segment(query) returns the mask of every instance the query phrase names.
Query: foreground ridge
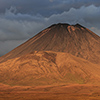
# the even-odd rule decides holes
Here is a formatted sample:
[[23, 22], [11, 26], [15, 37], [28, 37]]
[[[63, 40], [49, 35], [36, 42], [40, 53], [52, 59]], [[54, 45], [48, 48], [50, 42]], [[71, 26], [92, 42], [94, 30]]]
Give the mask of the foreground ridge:
[[100, 83], [100, 66], [96, 64], [94, 64], [88, 61], [78, 57], [76, 57], [68, 53], [59, 52], [47, 51], [34, 51], [34, 52], [16, 58], [10, 59], [2, 63], [0, 63], [0, 82], [11, 85], [29, 86], [34, 86], [51, 85], [60, 85], [77, 84], [92, 84], [96, 85]]

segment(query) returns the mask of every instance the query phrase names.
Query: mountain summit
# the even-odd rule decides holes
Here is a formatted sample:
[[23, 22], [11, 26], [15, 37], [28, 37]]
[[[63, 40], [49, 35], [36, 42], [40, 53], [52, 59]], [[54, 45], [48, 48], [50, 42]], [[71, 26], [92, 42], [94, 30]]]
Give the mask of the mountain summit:
[[47, 28], [42, 31], [27, 41], [10, 52], [2, 57], [1, 60], [2, 61], [6, 61], [4, 60], [10, 59], [21, 56], [25, 54], [27, 54], [36, 51], [47, 51], [64, 52], [69, 53], [75, 56], [80, 57], [95, 63], [99, 63], [100, 59], [100, 37], [98, 36], [94, 33], [88, 29], [84, 27], [79, 24], [74, 25], [70, 25], [65, 23], [57, 23], [59, 24], [54, 24]]

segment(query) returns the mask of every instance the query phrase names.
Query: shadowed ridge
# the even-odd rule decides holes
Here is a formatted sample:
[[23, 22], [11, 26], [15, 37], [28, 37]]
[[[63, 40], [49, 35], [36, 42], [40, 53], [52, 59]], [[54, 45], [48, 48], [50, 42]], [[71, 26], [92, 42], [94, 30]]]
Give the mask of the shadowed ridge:
[[67, 28], [70, 24], [64, 23], [57, 23], [59, 24], [54, 24], [48, 27], [49, 28], [56, 27], [60, 28], [59, 27], [63, 26]]
[[73, 26], [75, 26], [80, 28], [81, 27], [85, 29], [86, 29], [86, 28], [78, 23]]

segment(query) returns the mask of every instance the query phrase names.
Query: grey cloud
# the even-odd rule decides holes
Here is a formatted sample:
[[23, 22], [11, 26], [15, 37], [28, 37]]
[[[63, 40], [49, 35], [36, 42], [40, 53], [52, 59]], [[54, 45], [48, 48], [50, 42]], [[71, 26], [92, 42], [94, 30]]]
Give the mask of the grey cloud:
[[20, 13], [27, 14], [25, 13], [30, 14], [38, 14], [38, 13], [42, 15], [43, 16], [52, 16], [50, 15], [57, 13], [55, 14], [60, 14], [64, 12], [62, 11], [66, 11], [70, 10], [71, 7], [76, 8], [78, 9], [83, 6], [87, 6], [92, 5], [92, 4], [96, 6], [100, 6], [100, 1], [98, 0], [42, 0], [44, 1], [38, 0], [0, 0], [0, 12], [3, 13], [4, 11], [12, 6], [15, 6], [17, 9], [17, 13]]
[[41, 18], [43, 17], [38, 15], [36, 16], [30, 16], [32, 15], [17, 13], [19, 14], [12, 13], [11, 10], [7, 10], [4, 15], [1, 15], [0, 18], [0, 41], [11, 40], [20, 40], [25, 39], [30, 37], [38, 32], [39, 32], [38, 30], [42, 29], [44, 25], [43, 22], [44, 22], [44, 18]]
[[42, 23], [39, 24], [38, 22], [34, 22], [24, 21], [20, 21], [10, 20], [4, 19], [0, 19], [0, 40], [4, 41], [7, 40], [17, 40], [15, 39], [19, 40], [29, 38], [31, 35], [32, 33], [33, 35], [38, 32], [38, 30], [42, 28]]
[[60, 22], [67, 22], [71, 24], [79, 23], [89, 28], [93, 26], [93, 27], [97, 27], [100, 28], [100, 19], [99, 21], [100, 17], [100, 7], [96, 7], [93, 5], [91, 5], [87, 7], [83, 6], [82, 7], [78, 9], [72, 8], [67, 12], [64, 12], [60, 14], [54, 14], [48, 18], [47, 19], [48, 22], [55, 22], [53, 23]]
[[27, 40], [10, 40], [6, 41], [0, 41], [0, 56], [1, 56], [5, 54], [13, 49], [26, 41]]
[[[41, 30], [54, 23], [64, 22], [64, 23], [66, 22], [72, 24], [79, 23], [89, 28], [91, 27], [95, 27], [100, 28], [100, 20], [99, 22], [100, 14], [100, 7], [96, 7], [93, 5], [87, 7], [83, 6], [82, 7], [78, 9], [72, 8], [68, 11], [66, 12], [65, 10], [63, 13], [59, 14], [54, 14], [49, 17], [44, 17], [39, 14], [37, 15], [33, 15], [17, 13], [17, 14], [11, 11], [11, 8], [10, 10], [6, 10], [5, 14], [1, 15], [0, 16], [0, 40], [13, 39], [24, 39], [30, 37]], [[16, 9], [15, 10], [16, 12]]]

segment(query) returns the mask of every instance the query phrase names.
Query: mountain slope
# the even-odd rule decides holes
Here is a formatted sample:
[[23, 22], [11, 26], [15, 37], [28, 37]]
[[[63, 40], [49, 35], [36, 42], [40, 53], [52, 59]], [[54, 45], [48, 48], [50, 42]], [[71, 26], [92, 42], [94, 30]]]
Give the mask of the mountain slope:
[[14, 85], [27, 85], [31, 86], [42, 85], [60, 85], [75, 84], [100, 84], [100, 37], [95, 34], [88, 29], [78, 24], [75, 25], [63, 24], [58, 23], [60, 24], [55, 24], [42, 31], [35, 36], [24, 43], [5, 55], [0, 58], [0, 82], [5, 84]]
[[55, 24], [42, 31], [35, 36], [24, 43], [7, 54], [2, 57], [1, 58], [1, 62], [6, 61], [6, 60], [21, 56], [25, 54], [27, 54], [36, 51], [49, 51], [64, 52], [69, 53], [77, 57], [80, 57], [95, 63], [100, 63], [100, 37], [96, 35], [96, 34], [92, 32], [88, 29], [78, 24], [75, 25], [63, 24], [58, 23], [60, 24]]
[[3, 84], [16, 85], [29, 86], [54, 85], [59, 85], [76, 84], [100, 84], [100, 66], [92, 63], [88, 61], [78, 57], [76, 57], [70, 54], [66, 53], [57, 52], [49, 51], [35, 51], [35, 52], [28, 54], [15, 58], [8, 60], [2, 63], [0, 63], [0, 82], [5, 83]]

